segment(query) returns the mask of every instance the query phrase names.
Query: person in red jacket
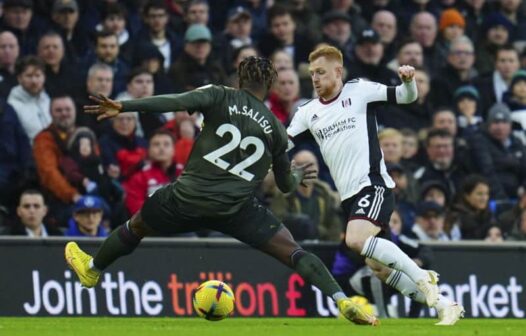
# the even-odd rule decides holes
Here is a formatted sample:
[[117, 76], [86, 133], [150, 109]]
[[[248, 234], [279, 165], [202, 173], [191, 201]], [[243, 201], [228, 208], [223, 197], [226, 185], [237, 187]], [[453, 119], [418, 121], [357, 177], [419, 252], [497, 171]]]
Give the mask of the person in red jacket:
[[175, 144], [174, 139], [170, 132], [166, 130], [155, 131], [149, 141], [148, 158], [141, 170], [133, 174], [123, 185], [125, 192], [125, 204], [130, 214], [134, 214], [141, 208], [147, 197], [158, 189], [174, 180], [181, 173], [182, 169], [178, 169], [174, 163], [173, 156], [174, 158]]

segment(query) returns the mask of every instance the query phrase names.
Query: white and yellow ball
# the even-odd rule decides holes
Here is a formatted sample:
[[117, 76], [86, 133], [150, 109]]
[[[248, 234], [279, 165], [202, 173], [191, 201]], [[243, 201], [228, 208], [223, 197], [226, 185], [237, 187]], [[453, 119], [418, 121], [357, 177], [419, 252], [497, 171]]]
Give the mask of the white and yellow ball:
[[211, 280], [203, 283], [197, 288], [194, 294], [193, 301], [194, 310], [199, 316], [211, 321], [218, 321], [224, 319], [232, 314], [235, 306], [235, 298], [232, 289], [226, 284], [220, 281], [215, 280]]

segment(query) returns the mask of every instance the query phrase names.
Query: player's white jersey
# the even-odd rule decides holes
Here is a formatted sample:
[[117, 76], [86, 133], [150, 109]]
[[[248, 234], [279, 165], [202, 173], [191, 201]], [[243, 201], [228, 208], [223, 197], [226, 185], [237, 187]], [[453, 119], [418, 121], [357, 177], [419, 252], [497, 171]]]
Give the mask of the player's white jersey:
[[287, 130], [288, 134], [292, 138], [308, 130], [311, 132], [320, 147], [322, 155], [331, 173], [342, 200], [352, 197], [364, 187], [372, 185], [381, 185], [392, 188], [396, 185], [388, 174], [378, 140], [376, 115], [368, 110], [368, 104], [380, 101], [395, 101], [395, 88], [360, 79], [345, 83], [339, 95], [330, 101], [312, 100], [301, 106], [295, 114]]

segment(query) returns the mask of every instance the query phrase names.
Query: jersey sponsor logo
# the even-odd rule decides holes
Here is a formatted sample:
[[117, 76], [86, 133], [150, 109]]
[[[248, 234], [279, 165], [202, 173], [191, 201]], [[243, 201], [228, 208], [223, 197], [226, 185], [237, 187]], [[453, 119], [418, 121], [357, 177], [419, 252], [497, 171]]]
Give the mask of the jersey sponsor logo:
[[255, 121], [263, 130], [264, 134], [269, 134], [273, 131], [269, 121], [258, 111], [255, 111], [251, 108], [245, 105], [240, 108], [236, 105], [228, 106], [230, 115], [236, 114], [234, 115], [240, 115], [248, 117]]
[[329, 126], [318, 129], [314, 133], [318, 139], [323, 140], [327, 140], [333, 136], [339, 133], [347, 130], [351, 130], [356, 128], [356, 117], [349, 117], [342, 120], [336, 122]]
[[347, 108], [347, 107], [351, 106], [352, 102], [351, 103], [351, 98], [346, 98], [348, 99], [345, 99], [341, 101], [342, 105], [343, 108]]

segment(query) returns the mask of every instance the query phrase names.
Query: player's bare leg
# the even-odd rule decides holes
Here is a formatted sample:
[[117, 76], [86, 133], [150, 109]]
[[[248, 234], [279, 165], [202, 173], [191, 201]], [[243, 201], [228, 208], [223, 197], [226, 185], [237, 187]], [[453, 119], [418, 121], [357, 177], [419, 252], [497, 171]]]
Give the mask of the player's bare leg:
[[143, 238], [154, 232], [151, 228], [147, 226], [143, 220], [139, 211], [128, 221], [114, 230], [105, 240], [94, 258], [81, 250], [75, 242], [68, 242], [65, 249], [65, 257], [68, 264], [76, 273], [82, 285], [89, 288], [94, 287], [98, 282], [101, 272], [118, 258], [133, 252]]
[[[391, 269], [371, 259], [367, 258], [366, 263], [377, 277], [383, 282], [399, 291], [403, 295], [410, 298], [415, 301], [421, 303], [426, 304], [426, 300], [424, 295], [418, 288], [416, 284], [406, 275], [400, 271]], [[454, 325], [458, 320], [464, 316], [464, 310], [463, 306], [439, 294], [438, 302], [435, 307], [440, 321], [435, 324], [437, 325]]]
[[260, 247], [260, 250], [274, 257], [286, 265], [295, 270], [306, 280], [320, 289], [326, 295], [332, 297], [337, 304], [340, 311], [347, 319], [357, 324], [373, 325], [378, 325], [379, 323], [375, 316], [367, 314], [357, 305], [348, 299], [339, 285], [319, 258], [313, 254], [302, 249], [293, 238], [288, 229], [283, 227], [266, 243]]
[[345, 240], [348, 247], [366, 257], [374, 260], [384, 265], [402, 272], [406, 274], [416, 284], [418, 288], [424, 295], [428, 306], [433, 307], [437, 304], [439, 293], [437, 284], [439, 275], [432, 271], [423, 270], [396, 245], [390, 241], [376, 236], [380, 233], [381, 229], [367, 220], [361, 219], [353, 219], [348, 222], [347, 227]]

